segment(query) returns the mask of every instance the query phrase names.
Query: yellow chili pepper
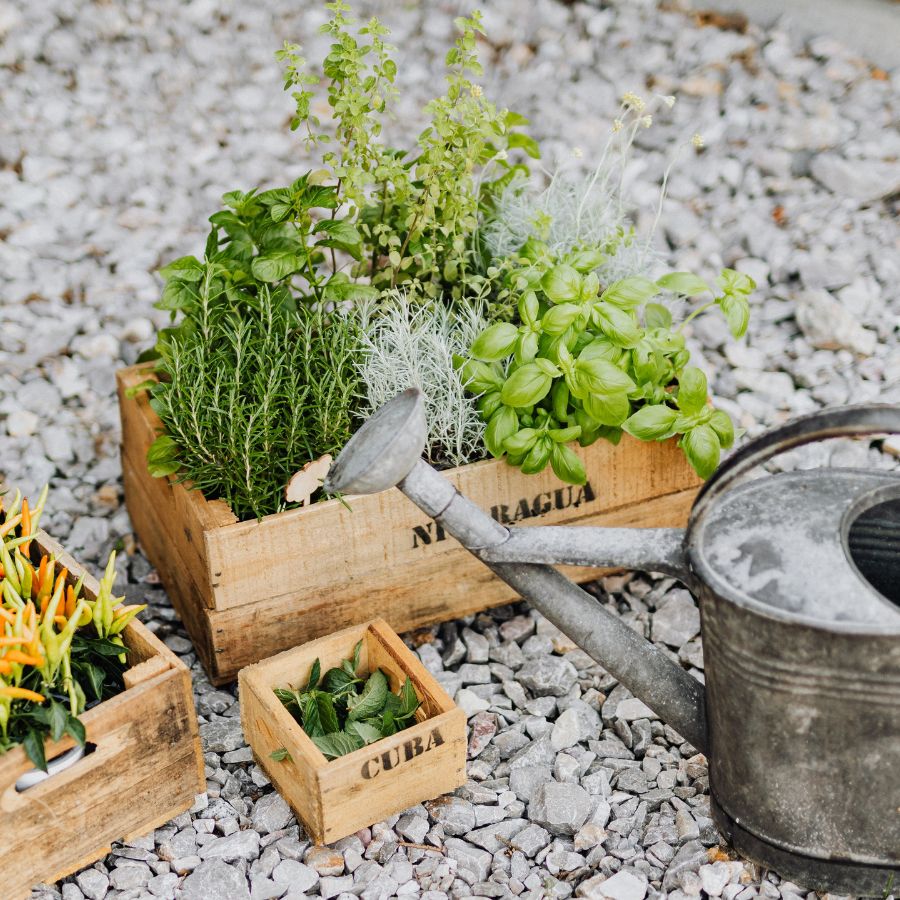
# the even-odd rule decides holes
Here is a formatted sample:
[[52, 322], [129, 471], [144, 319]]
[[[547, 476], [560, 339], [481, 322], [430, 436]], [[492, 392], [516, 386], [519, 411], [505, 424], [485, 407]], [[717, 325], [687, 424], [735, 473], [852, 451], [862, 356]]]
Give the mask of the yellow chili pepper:
[[17, 687], [0, 687], [0, 697], [8, 697], [14, 699], [23, 699], [32, 701], [36, 703], [42, 703], [46, 700], [43, 695], [25, 688]]
[[23, 665], [29, 665], [38, 667], [43, 665], [45, 660], [41, 658], [27, 654], [17, 650], [9, 650], [3, 657], [3, 659]]

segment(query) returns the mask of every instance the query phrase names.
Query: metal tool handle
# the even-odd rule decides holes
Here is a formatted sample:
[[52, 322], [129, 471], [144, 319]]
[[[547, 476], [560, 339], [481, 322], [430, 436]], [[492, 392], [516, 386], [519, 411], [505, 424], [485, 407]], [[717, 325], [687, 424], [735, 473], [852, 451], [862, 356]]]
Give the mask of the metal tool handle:
[[700, 490], [692, 512], [692, 523], [697, 521], [711, 505], [713, 501], [723, 493], [743, 474], [773, 457], [792, 448], [832, 437], [881, 433], [900, 433], [900, 406], [889, 404], [868, 404], [823, 410], [799, 417], [748, 442], [724, 462]]

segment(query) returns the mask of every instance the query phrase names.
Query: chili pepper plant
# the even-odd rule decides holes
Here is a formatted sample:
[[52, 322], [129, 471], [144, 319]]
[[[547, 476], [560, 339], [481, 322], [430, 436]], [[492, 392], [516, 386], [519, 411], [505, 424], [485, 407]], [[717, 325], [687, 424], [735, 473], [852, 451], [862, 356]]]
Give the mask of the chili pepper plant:
[[69, 584], [67, 570], [38, 547], [35, 537], [48, 494], [46, 486], [33, 509], [18, 491], [5, 509], [0, 495], [0, 719], [0, 755], [20, 743], [34, 764], [46, 772], [45, 739], [58, 740], [66, 733], [83, 746], [86, 732], [78, 716], [86, 709], [122, 691], [126, 659], [121, 632], [145, 605], [125, 606], [111, 594], [115, 577], [115, 553], [110, 557], [96, 597], [92, 600], [82, 594], [82, 579]]

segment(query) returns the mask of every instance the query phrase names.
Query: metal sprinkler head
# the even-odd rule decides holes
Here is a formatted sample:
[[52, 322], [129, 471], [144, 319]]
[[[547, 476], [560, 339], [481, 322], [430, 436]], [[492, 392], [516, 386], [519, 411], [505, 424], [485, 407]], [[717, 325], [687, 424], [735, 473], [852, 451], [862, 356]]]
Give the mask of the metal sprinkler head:
[[416, 388], [410, 388], [399, 394], [377, 410], [350, 439], [329, 471], [324, 483], [325, 490], [330, 493], [357, 494], [368, 494], [380, 492], [396, 485], [406, 477], [421, 457], [427, 441], [427, 426], [422, 392]]

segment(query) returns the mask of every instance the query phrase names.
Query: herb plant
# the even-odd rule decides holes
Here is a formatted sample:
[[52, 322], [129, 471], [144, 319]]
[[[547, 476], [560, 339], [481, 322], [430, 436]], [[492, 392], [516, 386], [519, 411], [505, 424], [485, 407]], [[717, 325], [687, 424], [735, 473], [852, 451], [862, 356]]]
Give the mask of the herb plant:
[[[721, 449], [731, 447], [735, 433], [728, 415], [707, 405], [707, 377], [690, 364], [682, 329], [690, 319], [714, 306], [724, 314], [735, 338], [746, 332], [749, 311], [748, 296], [755, 286], [750, 277], [729, 269], [722, 270], [715, 291], [701, 279], [689, 273], [671, 273], [654, 281], [638, 275], [602, 285], [595, 271], [604, 257], [601, 248], [585, 248], [555, 258], [542, 243], [530, 239], [506, 278], [512, 295], [517, 297], [517, 320], [492, 324], [473, 343], [469, 360], [461, 361], [463, 376], [471, 391], [480, 394], [479, 406], [487, 425], [484, 442], [491, 453], [532, 474], [550, 465], [561, 480], [579, 484], [587, 478], [580, 459], [567, 444], [576, 439], [584, 447], [603, 437], [617, 443], [623, 430], [642, 440], [663, 440], [676, 435], [692, 467], [705, 479], [716, 469]], [[654, 299], [664, 292], [686, 297], [713, 295], [675, 330], [669, 309]]]
[[33, 511], [18, 492], [4, 513], [0, 502], [0, 724], [0, 755], [20, 743], [36, 767], [47, 771], [44, 742], [47, 737], [56, 742], [66, 733], [83, 746], [86, 732], [78, 717], [84, 709], [122, 691], [126, 659], [121, 634], [125, 627], [144, 606], [121, 606], [121, 599], [112, 597], [115, 555], [111, 555], [95, 599], [91, 600], [81, 595], [81, 579], [74, 583], [53, 557], [40, 553], [33, 540], [47, 496], [46, 487]]
[[[359, 674], [362, 640], [355, 645], [352, 656], [322, 675], [320, 661], [316, 659], [303, 689], [275, 689], [275, 694], [327, 759], [334, 759], [409, 727], [415, 722], [415, 714], [420, 704], [411, 680], [407, 677], [397, 694], [391, 693], [386, 675], [379, 669], [364, 677]], [[277, 758], [285, 758], [276, 750]]]

